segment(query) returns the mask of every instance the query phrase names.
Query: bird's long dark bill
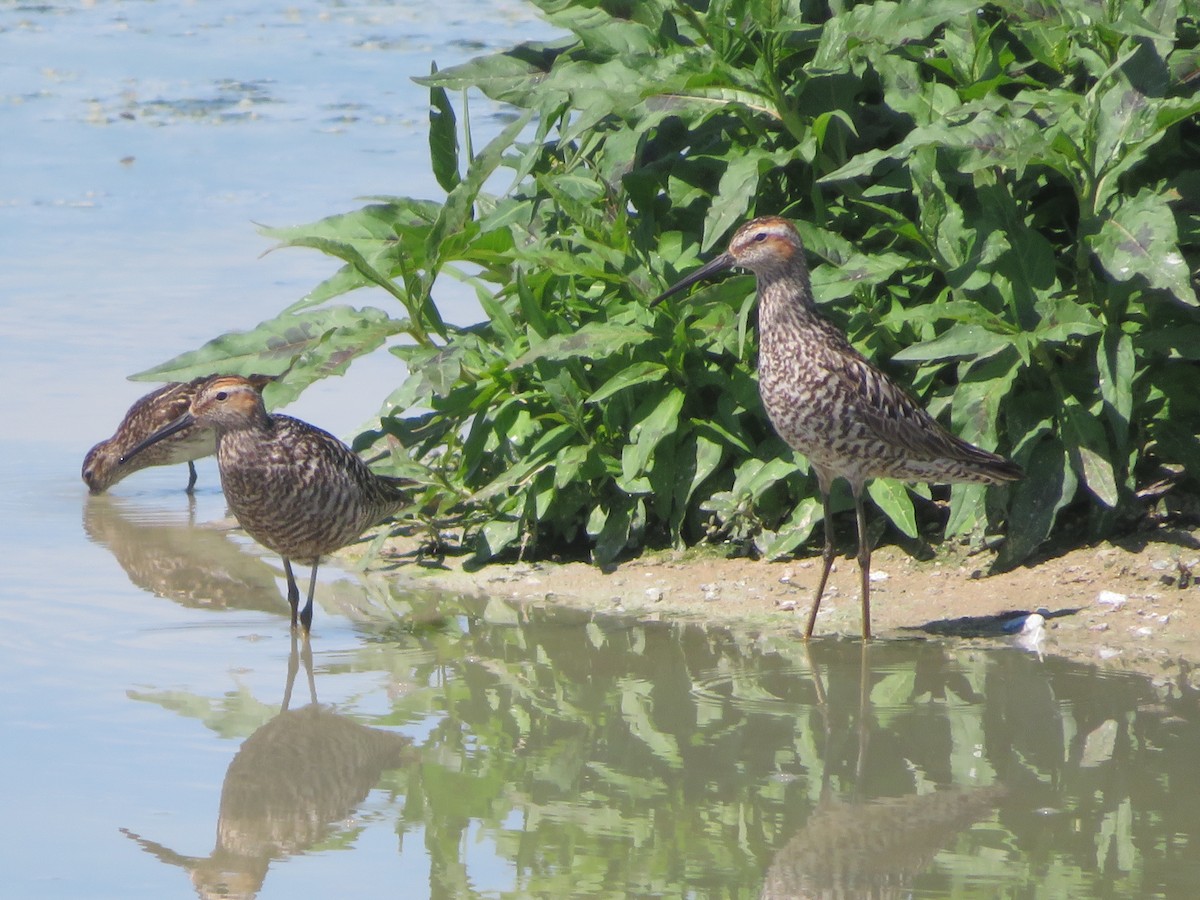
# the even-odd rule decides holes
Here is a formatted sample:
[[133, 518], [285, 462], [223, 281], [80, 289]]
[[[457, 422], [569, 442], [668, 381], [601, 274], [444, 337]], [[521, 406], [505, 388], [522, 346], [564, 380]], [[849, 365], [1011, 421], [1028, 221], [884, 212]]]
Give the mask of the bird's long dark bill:
[[685, 290], [698, 282], [709, 278], [734, 266], [735, 262], [731, 254], [725, 252], [700, 268], [694, 271], [659, 295], [649, 305], [653, 307], [669, 297]]
[[177, 433], [194, 424], [194, 416], [189, 412], [184, 414], [169, 424], [158, 430], [136, 445], [129, 451], [120, 457], [120, 463], [125, 463], [150, 446], [172, 435]]

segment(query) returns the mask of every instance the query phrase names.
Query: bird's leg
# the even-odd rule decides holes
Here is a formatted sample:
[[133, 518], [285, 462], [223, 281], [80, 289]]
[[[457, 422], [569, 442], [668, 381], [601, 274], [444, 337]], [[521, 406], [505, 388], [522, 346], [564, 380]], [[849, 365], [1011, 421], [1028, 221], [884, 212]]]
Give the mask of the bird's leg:
[[317, 570], [319, 561], [314, 561], [311, 572], [306, 604], [300, 613], [300, 618], [304, 631], [305, 637], [310, 633], [313, 614], [313, 601], [317, 576]]
[[185, 491], [186, 493], [190, 494], [194, 493], [194, 489], [197, 479], [197, 472], [193, 461], [189, 460], [187, 464], [189, 471], [189, 479]]
[[857, 555], [861, 578], [862, 634], [864, 642], [871, 640], [870, 605], [870, 569], [871, 549], [867, 530], [862, 485], [852, 485], [855, 507], [859, 545]]
[[830, 500], [829, 485], [824, 478], [818, 478], [823, 508], [825, 543], [822, 555], [822, 571], [810, 611], [804, 636], [805, 640], [810, 639], [814, 629], [819, 608], [831, 569], [835, 553], [834, 542], [835, 537]]
[[311, 642], [306, 640], [303, 644], [301, 652], [301, 658], [303, 662], [306, 674], [310, 695], [310, 703], [316, 706], [317, 700], [313, 667], [313, 659]]
[[855, 786], [856, 792], [862, 788], [864, 779], [870, 733], [871, 715], [871, 703], [870, 654], [869, 643], [865, 641], [861, 646], [860, 667], [860, 708], [858, 728], [858, 754], [855, 771]]
[[295, 678], [298, 672], [299, 664], [299, 654], [296, 633], [292, 629], [291, 634], [291, 641], [285, 689], [280, 712], [284, 712], [288, 710], [293, 691]]
[[299, 600], [299, 591], [290, 562], [287, 558], [283, 558], [283, 564], [287, 579], [288, 591], [287, 597], [291, 611], [291, 626], [293, 630], [297, 628], [297, 620]]
[[284, 696], [281, 706], [281, 713], [288, 710], [294, 687], [294, 683], [301, 660], [304, 664], [310, 695], [310, 702], [315, 705], [317, 701], [314, 681], [312, 649], [310, 641], [305, 640], [301, 646], [298, 641], [297, 633], [294, 628], [291, 632], [291, 643]]

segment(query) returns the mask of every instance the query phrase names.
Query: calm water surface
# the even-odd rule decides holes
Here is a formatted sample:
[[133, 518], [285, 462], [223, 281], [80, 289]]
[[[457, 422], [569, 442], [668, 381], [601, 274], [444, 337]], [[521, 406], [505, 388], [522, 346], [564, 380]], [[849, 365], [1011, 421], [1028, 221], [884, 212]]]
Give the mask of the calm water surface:
[[[436, 5], [302, 2], [0, 4], [0, 368], [5, 389], [0, 395], [0, 712], [6, 822], [0, 841], [0, 895], [28, 897], [399, 897], [1196, 896], [1200, 889], [1197, 696], [1183, 687], [1096, 671], [1004, 646], [922, 641], [801, 643], [705, 626], [595, 617], [486, 599], [417, 595], [378, 576], [325, 571], [310, 655], [290, 642], [279, 562], [229, 528], [212, 461], [202, 462], [196, 499], [184, 496], [185, 469], [141, 472], [104, 497], [88, 498], [77, 473], [83, 454], [146, 388], [123, 379], [228, 329], [250, 327], [293, 301], [333, 268], [315, 253], [270, 253], [252, 223], [295, 224], [356, 207], [359, 194], [437, 195], [426, 165], [425, 96], [407, 77], [551, 31], [522, 5], [447, 0]], [[386, 354], [310, 391], [290, 411], [347, 436], [370, 417], [399, 372]], [[471, 322], [472, 302], [447, 288], [449, 318]], [[478, 99], [472, 118], [484, 133], [504, 114]]]

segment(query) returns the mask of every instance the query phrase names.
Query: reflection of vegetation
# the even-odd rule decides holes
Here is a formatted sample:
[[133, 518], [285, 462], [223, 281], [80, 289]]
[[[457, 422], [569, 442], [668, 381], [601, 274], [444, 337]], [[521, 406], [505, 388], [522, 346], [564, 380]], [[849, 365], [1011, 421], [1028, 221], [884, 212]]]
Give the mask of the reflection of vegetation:
[[228, 692], [219, 698], [213, 699], [182, 691], [158, 691], [150, 692], [131, 690], [127, 693], [131, 699], [153, 703], [163, 708], [200, 721], [222, 738], [245, 738], [267, 723], [278, 711], [258, 700], [243, 686], [239, 685], [236, 690]]
[[[964, 893], [986, 885], [1030, 888], [1048, 878], [1075, 896], [1093, 894], [1105, 869], [1168, 840], [1150, 821], [1120, 812], [1138, 803], [1122, 785], [1125, 766], [1150, 767], [1150, 752], [1123, 727], [1111, 755], [1090, 770], [1079, 767], [1086, 735], [1110, 719], [1126, 722], [1147, 690], [1140, 678], [1116, 679], [1097, 690], [1093, 674], [1053, 661], [1044, 666], [1016, 652], [947, 654], [940, 646], [914, 641], [874, 648], [864, 686], [857, 647], [821, 643], [813, 651], [829, 693], [823, 706], [811, 671], [796, 647], [699, 627], [597, 620], [575, 628], [534, 609], [523, 628], [501, 628], [464, 618], [462, 633], [416, 634], [398, 649], [375, 649], [412, 689], [395, 703], [398, 715], [438, 719], [424, 746], [424, 767], [410, 778], [402, 831], [424, 829], [434, 895], [469, 892], [473, 876], [463, 849], [466, 838], [489, 840], [513, 868], [513, 890], [518, 895], [684, 892], [753, 896], [778, 853], [805, 828], [821, 828], [822, 817], [889, 815], [896, 832], [930, 823], [922, 838], [896, 833], [892, 848], [910, 856], [903, 874], [915, 889]], [[1048, 824], [1089, 837], [1086, 860], [1062, 855], [1064, 832], [1048, 847], [1041, 844]], [[986, 814], [1004, 792], [1008, 793], [997, 822]], [[1089, 784], [1101, 774], [1108, 794], [1096, 795]], [[1127, 871], [1128, 887], [1145, 884], [1136, 871]], [[1063, 810], [1050, 818], [1032, 812], [1042, 807]], [[846, 802], [821, 797], [823, 785]]]
[[[865, 643], [860, 649], [859, 699], [856, 712], [857, 750], [854, 775], [845, 798], [834, 792], [831, 772], [820, 772], [821, 798], [802, 828], [777, 852], [767, 872], [760, 898], [767, 900], [801, 897], [840, 897], [845, 896], [898, 897], [910, 895], [914, 878], [927, 868], [945, 844], [971, 824], [990, 815], [1006, 791], [1000, 786], [951, 789], [858, 801], [867, 767], [873, 703], [891, 698], [903, 705], [911, 698], [918, 679], [908, 671], [897, 671], [876, 680], [870, 667], [870, 647]], [[837, 734], [821, 669], [809, 658], [825, 726], [823, 760], [830, 760], [829, 745]]]
[[873, 645], [865, 669], [858, 644], [819, 642], [808, 656], [794, 641], [690, 625], [632, 621], [533, 608], [500, 611], [498, 602], [398, 597], [413, 622], [437, 621], [435, 626], [366, 628], [360, 649], [330, 658], [317, 671], [321, 679], [385, 672], [391, 699], [372, 724], [418, 736], [419, 766], [384, 774], [381, 785], [403, 800], [396, 825], [401, 853], [428, 855], [431, 896], [758, 896], [767, 878], [793, 873], [808, 885], [830, 884], [811, 855], [824, 845], [823, 859], [845, 884], [902, 884], [919, 895], [1023, 894], [1047, 884], [1066, 896], [1152, 893], [1187, 868], [1185, 849], [1200, 836], [1190, 803], [1197, 729], [1192, 698], [1158, 697], [1141, 677], [1098, 678], [1089, 669], [1006, 650], [954, 649], [919, 640]]

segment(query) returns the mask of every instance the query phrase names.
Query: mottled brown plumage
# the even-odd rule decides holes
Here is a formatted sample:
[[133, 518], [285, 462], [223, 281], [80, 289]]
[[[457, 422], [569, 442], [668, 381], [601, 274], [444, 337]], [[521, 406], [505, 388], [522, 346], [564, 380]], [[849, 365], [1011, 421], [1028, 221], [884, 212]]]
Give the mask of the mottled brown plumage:
[[138, 443], [186, 413], [197, 391], [208, 378], [202, 377], [186, 383], [166, 384], [136, 401], [127, 412], [113, 436], [95, 445], [85, 456], [81, 474], [91, 493], [100, 494], [133, 473], [147, 467], [187, 463], [189, 470], [188, 492], [192, 492], [197, 476], [193, 461], [214, 454], [216, 445], [215, 433], [210, 428], [192, 428], [175, 434], [143, 452], [121, 461]]
[[858, 530], [864, 640], [870, 638], [869, 582], [870, 550], [866, 535], [863, 490], [867, 480], [881, 476], [913, 482], [957, 482], [999, 484], [1021, 478], [1020, 468], [1003, 457], [969, 444], [947, 431], [898, 386], [857, 352], [838, 328], [820, 314], [814, 305], [803, 245], [795, 227], [784, 218], [762, 216], [737, 230], [727, 251], [670, 288], [652, 302], [657, 303], [703, 279], [733, 267], [749, 268], [757, 278], [760, 344], [758, 365], [761, 397], [775, 430], [790, 446], [810, 459], [824, 506], [825, 542], [822, 573], [805, 630], [810, 638], [833, 559], [833, 529], [829, 497], [831, 484], [838, 476], [847, 479], [854, 497]]
[[298, 614], [306, 633], [310, 629], [317, 568], [320, 557], [353, 542], [365, 531], [406, 505], [408, 482], [374, 473], [352, 450], [334, 436], [301, 420], [266, 412], [258, 384], [244, 377], [216, 377], [204, 385], [192, 402], [190, 410], [131, 450], [126, 459], [179, 431], [198, 426], [214, 429], [217, 436], [217, 458], [224, 495], [239, 524], [252, 538], [283, 557], [294, 628], [297, 622], [299, 593], [291, 565], [293, 561], [312, 566], [306, 606]]

